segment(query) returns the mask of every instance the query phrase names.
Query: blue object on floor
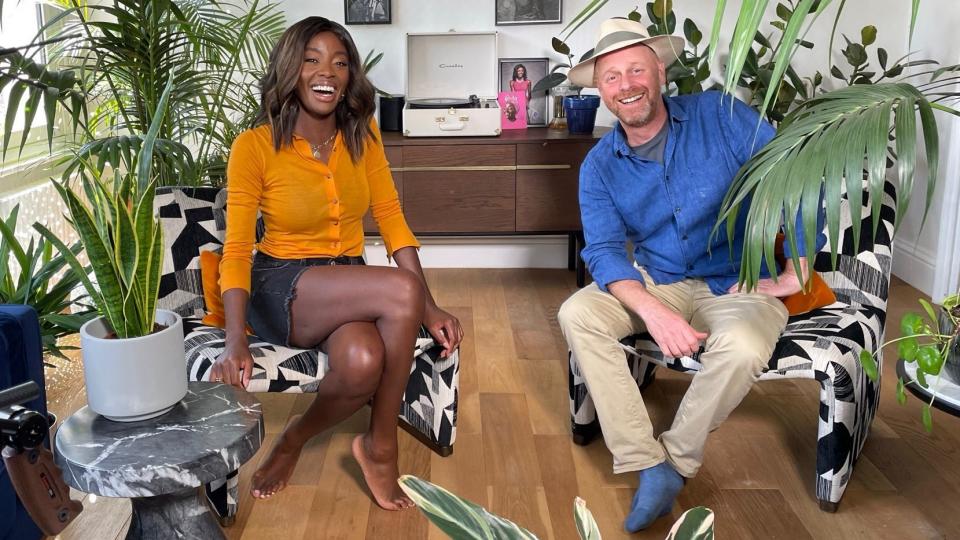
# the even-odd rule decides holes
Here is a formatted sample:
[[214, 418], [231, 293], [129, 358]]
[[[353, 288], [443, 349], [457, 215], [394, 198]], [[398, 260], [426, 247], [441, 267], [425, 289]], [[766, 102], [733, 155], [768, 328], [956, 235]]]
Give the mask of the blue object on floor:
[[[44, 415], [47, 414], [39, 321], [36, 312], [29, 306], [0, 304], [0, 390], [32, 380], [40, 387], [40, 397], [23, 405]], [[42, 533], [30, 517], [14, 491], [5, 468], [0, 460], [0, 537], [4, 540], [34, 540], [42, 537]]]
[[624, 526], [627, 531], [632, 533], [649, 527], [654, 521], [670, 512], [676, 498], [684, 484], [683, 478], [667, 461], [640, 471], [640, 484], [631, 504], [631, 510], [625, 521]]

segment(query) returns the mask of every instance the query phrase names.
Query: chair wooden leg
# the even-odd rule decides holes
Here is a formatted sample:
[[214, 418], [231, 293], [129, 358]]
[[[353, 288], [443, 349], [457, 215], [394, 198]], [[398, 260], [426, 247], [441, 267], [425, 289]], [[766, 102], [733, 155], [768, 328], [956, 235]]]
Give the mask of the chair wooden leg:
[[438, 444], [424, 434], [408, 423], [400, 420], [399, 424], [404, 430], [435, 453], [442, 457], [447, 457], [453, 454], [453, 445], [442, 446]]
[[572, 438], [574, 443], [580, 446], [585, 446], [591, 443], [600, 433], [601, 429], [598, 421], [595, 420], [589, 424], [583, 425], [574, 423], [572, 427]]
[[840, 502], [832, 502], [828, 501], [820, 500], [819, 505], [820, 510], [825, 512], [832, 513], [836, 513]]

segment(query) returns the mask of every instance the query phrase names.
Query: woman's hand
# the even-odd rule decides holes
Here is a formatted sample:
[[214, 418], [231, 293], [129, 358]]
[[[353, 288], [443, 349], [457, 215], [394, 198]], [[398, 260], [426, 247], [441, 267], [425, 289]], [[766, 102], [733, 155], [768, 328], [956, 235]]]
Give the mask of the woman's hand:
[[428, 305], [425, 310], [424, 319], [424, 324], [437, 343], [445, 348], [441, 353], [441, 358], [446, 358], [456, 350], [462, 340], [464, 334], [459, 320], [454, 316], [434, 305]]
[[228, 343], [224, 351], [211, 367], [209, 380], [213, 382], [221, 382], [243, 388], [249, 383], [253, 366], [253, 360], [247, 342]]

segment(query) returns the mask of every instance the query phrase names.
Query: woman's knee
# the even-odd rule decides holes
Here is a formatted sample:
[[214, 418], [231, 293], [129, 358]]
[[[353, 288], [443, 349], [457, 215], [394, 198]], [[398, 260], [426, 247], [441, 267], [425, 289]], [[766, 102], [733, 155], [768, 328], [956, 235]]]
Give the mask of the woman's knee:
[[396, 317], [412, 317], [418, 320], [422, 319], [425, 302], [425, 292], [422, 284], [418, 277], [413, 273], [404, 269], [398, 269], [390, 275], [384, 286], [385, 291], [384, 302], [389, 315]]
[[385, 363], [385, 353], [383, 344], [364, 341], [357, 341], [344, 347], [342, 351], [337, 351], [340, 357], [335, 370], [339, 370], [339, 378], [345, 389], [350, 395], [368, 397], [374, 394], [379, 386]]

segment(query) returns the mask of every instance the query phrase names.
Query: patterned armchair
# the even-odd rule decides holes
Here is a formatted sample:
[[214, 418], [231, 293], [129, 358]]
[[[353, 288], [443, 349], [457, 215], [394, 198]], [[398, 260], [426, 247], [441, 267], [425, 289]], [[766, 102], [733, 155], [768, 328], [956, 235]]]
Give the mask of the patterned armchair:
[[[879, 359], [882, 352], [876, 348], [882, 343], [892, 259], [892, 239], [895, 210], [895, 188], [887, 182], [880, 212], [880, 222], [876, 237], [872, 237], [872, 211], [865, 192], [863, 196], [859, 252], [854, 252], [852, 223], [847, 195], [842, 200], [837, 270], [833, 271], [828, 245], [816, 257], [815, 268], [835, 292], [837, 303], [789, 319], [786, 327], [760, 380], [795, 378], [815, 379], [821, 386], [817, 445], [816, 496], [823, 511], [835, 512], [846, 488], [867, 436], [879, 402], [879, 382], [873, 383], [862, 370], [858, 359], [861, 349], [871, 350]], [[626, 338], [620, 342], [633, 375], [641, 389], [652, 382], [657, 367], [662, 366], [682, 372], [696, 372], [702, 368], [697, 356], [679, 358], [665, 357], [647, 333]], [[569, 393], [574, 442], [587, 445], [600, 431], [595, 409], [576, 360], [571, 354], [569, 360]]]
[[[158, 307], [176, 312], [183, 317], [185, 338], [186, 368], [191, 381], [207, 380], [210, 367], [225, 347], [225, 334], [222, 329], [203, 325], [201, 321], [205, 311], [199, 260], [200, 250], [221, 251], [224, 236], [226, 191], [217, 188], [162, 187], [157, 190], [155, 207], [163, 226], [165, 249]], [[435, 345], [431, 336], [422, 328], [412, 352], [414, 360], [400, 415], [400, 426], [441, 456], [451, 455], [455, 438], [459, 377], [459, 352], [445, 359], [439, 357], [442, 347]], [[327, 369], [326, 355], [317, 350], [294, 349], [266, 342], [250, 335], [250, 347], [254, 360], [254, 370], [247, 390], [251, 392], [279, 392], [296, 393], [315, 392]], [[229, 524], [235, 515], [237, 500], [237, 471], [221, 481], [205, 486], [208, 499], [222, 524]]]

